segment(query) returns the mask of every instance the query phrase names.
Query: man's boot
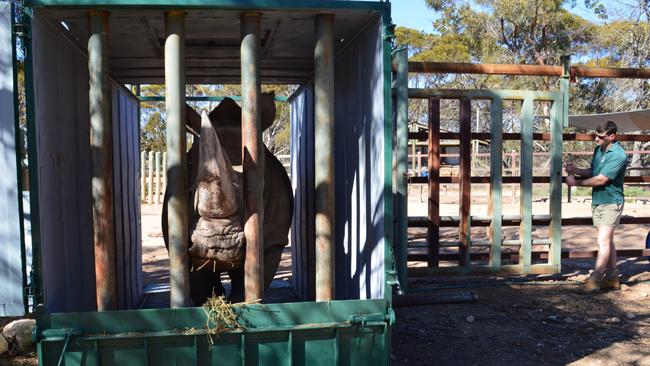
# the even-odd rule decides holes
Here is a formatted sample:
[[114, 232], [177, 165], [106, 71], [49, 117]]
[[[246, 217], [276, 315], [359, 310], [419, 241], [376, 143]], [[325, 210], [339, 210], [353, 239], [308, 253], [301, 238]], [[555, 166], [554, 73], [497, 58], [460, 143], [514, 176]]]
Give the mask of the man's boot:
[[604, 280], [605, 276], [604, 272], [597, 271], [593, 271], [590, 275], [586, 282], [579, 288], [578, 292], [582, 294], [592, 294], [597, 292], [601, 290], [601, 286]]
[[619, 271], [615, 268], [606, 270], [604, 274], [604, 278], [601, 284], [601, 289], [606, 290], [620, 290]]

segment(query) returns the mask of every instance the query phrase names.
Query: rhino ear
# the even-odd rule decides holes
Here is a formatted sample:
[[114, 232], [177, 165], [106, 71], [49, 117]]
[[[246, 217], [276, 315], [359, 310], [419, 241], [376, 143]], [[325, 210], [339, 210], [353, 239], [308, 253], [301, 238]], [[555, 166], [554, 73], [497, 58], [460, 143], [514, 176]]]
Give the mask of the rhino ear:
[[197, 180], [197, 191], [195, 197], [195, 206], [200, 216], [211, 218], [220, 218], [229, 216], [233, 214], [237, 211], [237, 204], [236, 193], [231, 176], [233, 172], [232, 166], [220, 143], [218, 136], [205, 110], [201, 117], [201, 127], [199, 157]]

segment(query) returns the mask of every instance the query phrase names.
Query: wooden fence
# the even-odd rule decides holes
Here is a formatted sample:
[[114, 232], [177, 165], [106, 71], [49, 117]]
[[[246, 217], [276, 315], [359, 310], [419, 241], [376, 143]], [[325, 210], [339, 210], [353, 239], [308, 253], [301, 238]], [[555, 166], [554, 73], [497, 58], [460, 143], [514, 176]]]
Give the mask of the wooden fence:
[[[141, 194], [141, 203], [146, 204], [162, 204], [167, 182], [167, 152], [142, 151], [140, 155], [141, 163], [140, 162], [141, 170], [140, 184]], [[276, 155], [285, 168], [290, 173], [290, 155]]]

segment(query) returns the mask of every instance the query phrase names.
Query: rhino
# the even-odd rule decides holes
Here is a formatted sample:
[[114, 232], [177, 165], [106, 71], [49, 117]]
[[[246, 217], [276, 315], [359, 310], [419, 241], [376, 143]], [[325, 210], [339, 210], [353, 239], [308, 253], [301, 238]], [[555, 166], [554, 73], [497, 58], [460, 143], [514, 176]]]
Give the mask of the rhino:
[[[190, 296], [195, 306], [201, 306], [212, 294], [223, 295], [224, 291], [220, 278], [222, 272], [227, 272], [231, 280], [230, 302], [239, 302], [244, 300], [244, 263], [246, 243], [243, 229], [245, 216], [244, 209], [241, 136], [241, 109], [231, 98], [225, 98], [209, 115], [205, 112], [200, 116], [190, 106], [186, 106], [188, 127], [197, 137], [186, 155], [188, 167], [188, 194], [190, 278]], [[263, 207], [264, 287], [268, 288], [277, 270], [284, 247], [288, 244], [288, 238], [293, 212], [293, 198], [290, 180], [285, 169], [278, 159], [264, 145], [264, 174]], [[272, 94], [262, 94], [262, 125], [263, 131], [274, 123], [276, 110]], [[162, 228], [165, 244], [168, 248], [167, 210], [169, 194], [166, 189], [163, 203]]]

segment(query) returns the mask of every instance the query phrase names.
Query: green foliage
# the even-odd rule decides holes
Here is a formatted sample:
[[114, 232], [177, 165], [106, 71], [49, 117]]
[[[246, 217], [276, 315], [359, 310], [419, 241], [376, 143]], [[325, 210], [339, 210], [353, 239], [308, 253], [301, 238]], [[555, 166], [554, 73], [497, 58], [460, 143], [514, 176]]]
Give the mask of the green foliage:
[[165, 151], [166, 147], [166, 124], [160, 112], [156, 111], [149, 114], [149, 116], [145, 124], [141, 130], [141, 149], [145, 151]]

